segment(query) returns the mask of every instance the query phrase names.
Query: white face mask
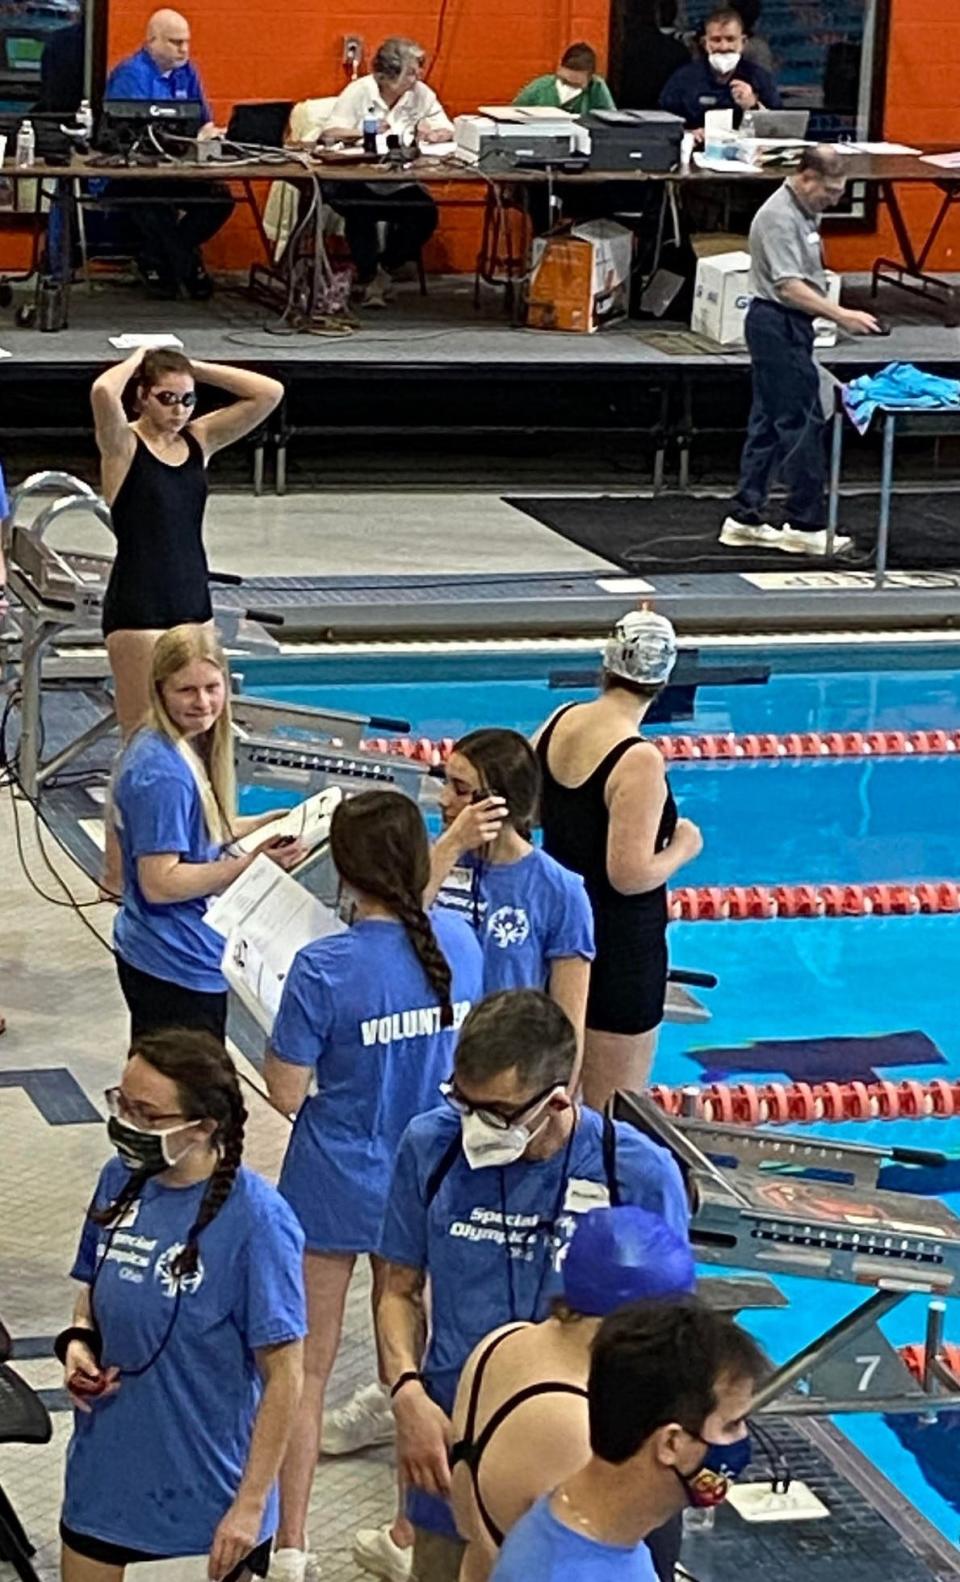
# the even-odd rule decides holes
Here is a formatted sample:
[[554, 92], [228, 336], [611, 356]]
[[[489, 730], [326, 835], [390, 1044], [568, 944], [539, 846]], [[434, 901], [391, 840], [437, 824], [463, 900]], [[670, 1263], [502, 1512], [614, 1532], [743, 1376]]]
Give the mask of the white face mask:
[[712, 70], [719, 75], [724, 76], [728, 75], [734, 71], [740, 62], [742, 53], [734, 51], [723, 51], [709, 54], [708, 58]]
[[561, 106], [565, 105], [581, 95], [584, 91], [582, 88], [569, 84], [562, 79], [558, 77], [555, 80], [557, 93]]
[[[504, 1167], [517, 1161], [523, 1156], [530, 1144], [543, 1131], [550, 1117], [546, 1114], [537, 1126], [532, 1127], [527, 1123], [516, 1123], [506, 1128], [494, 1126], [477, 1112], [461, 1116], [462, 1149], [469, 1168]], [[552, 1094], [543, 1103], [548, 1104]]]

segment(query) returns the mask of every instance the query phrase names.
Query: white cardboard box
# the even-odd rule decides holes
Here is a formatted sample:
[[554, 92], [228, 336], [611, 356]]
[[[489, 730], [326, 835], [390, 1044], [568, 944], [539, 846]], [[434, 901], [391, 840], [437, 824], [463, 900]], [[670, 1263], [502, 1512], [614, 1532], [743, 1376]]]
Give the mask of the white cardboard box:
[[[744, 322], [750, 299], [748, 284], [750, 257], [746, 251], [734, 251], [702, 258], [698, 261], [691, 329], [725, 346], [739, 348], [744, 346]], [[836, 326], [830, 321], [818, 318], [815, 322], [815, 345], [819, 347], [834, 345], [836, 339]], [[839, 302], [842, 277], [833, 271], [827, 271], [827, 294], [832, 302]]]

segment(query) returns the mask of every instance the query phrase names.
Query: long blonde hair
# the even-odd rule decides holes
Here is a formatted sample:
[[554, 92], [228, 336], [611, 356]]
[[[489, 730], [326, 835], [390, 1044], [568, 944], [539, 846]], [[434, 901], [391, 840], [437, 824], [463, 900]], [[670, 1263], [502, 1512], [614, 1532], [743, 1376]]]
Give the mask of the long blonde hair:
[[[232, 838], [232, 828], [236, 813], [236, 787], [227, 661], [214, 633], [195, 625], [181, 625], [164, 632], [157, 641], [154, 651], [149, 685], [150, 705], [144, 721], [145, 727], [165, 736], [175, 747], [190, 769], [197, 786], [210, 839], [223, 842]], [[202, 738], [188, 739], [170, 718], [162, 694], [162, 685], [187, 666], [198, 659], [214, 665], [224, 678], [226, 692], [223, 710], [213, 726]]]

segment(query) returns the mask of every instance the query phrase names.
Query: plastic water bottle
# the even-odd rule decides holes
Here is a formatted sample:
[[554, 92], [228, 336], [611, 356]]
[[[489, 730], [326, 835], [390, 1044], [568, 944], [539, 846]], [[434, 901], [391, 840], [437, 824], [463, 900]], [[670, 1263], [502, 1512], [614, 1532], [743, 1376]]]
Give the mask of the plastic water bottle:
[[695, 1507], [689, 1506], [683, 1510], [682, 1522], [684, 1534], [701, 1534], [714, 1531], [716, 1514], [714, 1507]]
[[15, 167], [20, 168], [30, 168], [35, 164], [36, 148], [35, 133], [32, 123], [28, 120], [24, 120], [19, 127], [16, 144], [15, 157]]
[[740, 126], [740, 137], [744, 139], [754, 139], [756, 136], [756, 124], [754, 110], [746, 110], [743, 115]]
[[373, 156], [377, 156], [377, 138], [379, 127], [379, 116], [372, 106], [364, 117], [362, 125], [363, 143], [363, 153]]
[[78, 129], [80, 129], [87, 140], [92, 138], [94, 127], [94, 119], [91, 105], [88, 99], [82, 100], [77, 113], [76, 122]]

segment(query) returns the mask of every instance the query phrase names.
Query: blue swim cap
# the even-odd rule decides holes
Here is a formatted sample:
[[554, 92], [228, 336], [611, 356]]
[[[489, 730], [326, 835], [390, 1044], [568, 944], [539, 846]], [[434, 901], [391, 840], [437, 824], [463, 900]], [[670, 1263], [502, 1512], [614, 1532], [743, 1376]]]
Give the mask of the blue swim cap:
[[625, 1303], [642, 1300], [674, 1297], [693, 1290], [695, 1282], [694, 1260], [688, 1245], [672, 1231], [661, 1217], [636, 1206], [592, 1209], [579, 1218], [563, 1264], [564, 1297], [572, 1311], [588, 1316], [604, 1316]]

